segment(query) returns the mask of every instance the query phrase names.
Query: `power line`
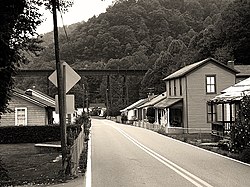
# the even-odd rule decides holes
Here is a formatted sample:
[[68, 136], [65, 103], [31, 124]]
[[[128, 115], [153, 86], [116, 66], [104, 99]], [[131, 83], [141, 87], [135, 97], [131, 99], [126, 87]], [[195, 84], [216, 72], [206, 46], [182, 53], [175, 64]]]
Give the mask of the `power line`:
[[62, 13], [59, 7], [59, 10], [62, 22], [64, 31], [66, 37], [68, 42], [69, 42], [69, 38], [66, 30], [63, 18]]

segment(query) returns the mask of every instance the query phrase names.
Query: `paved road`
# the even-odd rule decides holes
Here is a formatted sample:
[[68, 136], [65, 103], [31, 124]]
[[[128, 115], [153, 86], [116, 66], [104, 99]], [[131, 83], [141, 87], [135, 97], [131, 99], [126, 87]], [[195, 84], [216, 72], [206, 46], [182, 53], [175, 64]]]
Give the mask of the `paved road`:
[[106, 120], [92, 119], [91, 160], [91, 168], [88, 168], [87, 181], [87, 187], [138, 187], [142, 186], [159, 187], [187, 187], [191, 186], [206, 187], [250, 187], [250, 166], [195, 147], [172, 139], [158, 134], [149, 130], [131, 126], [119, 124]]

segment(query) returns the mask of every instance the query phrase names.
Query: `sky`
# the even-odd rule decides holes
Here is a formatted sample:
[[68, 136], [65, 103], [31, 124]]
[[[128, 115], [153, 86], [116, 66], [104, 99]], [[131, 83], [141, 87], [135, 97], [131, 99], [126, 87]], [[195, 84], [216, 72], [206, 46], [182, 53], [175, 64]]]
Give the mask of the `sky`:
[[[89, 21], [87, 20], [95, 15], [97, 16], [101, 13], [106, 12], [106, 8], [110, 5], [111, 5], [113, 0], [73, 0], [74, 2], [73, 6], [69, 8], [68, 12], [64, 14], [62, 14], [63, 18], [63, 24], [62, 21], [61, 16], [59, 12], [57, 12], [58, 18], [58, 27], [62, 27], [64, 22], [64, 25], [68, 25], [79, 22], [84, 21]], [[46, 19], [45, 20], [39, 27], [38, 25], [37, 31], [40, 35], [41, 34], [52, 31], [53, 29], [53, 15], [47, 10], [45, 10], [45, 7], [41, 7], [40, 11], [44, 14], [43, 19]]]

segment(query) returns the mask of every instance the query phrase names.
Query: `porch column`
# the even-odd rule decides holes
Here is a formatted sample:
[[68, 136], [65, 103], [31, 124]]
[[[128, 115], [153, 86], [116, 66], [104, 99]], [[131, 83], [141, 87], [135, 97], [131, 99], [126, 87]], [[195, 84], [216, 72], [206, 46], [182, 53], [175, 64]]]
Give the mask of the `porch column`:
[[223, 136], [224, 136], [225, 122], [225, 118], [224, 120], [225, 116], [224, 117], [225, 113], [224, 109], [225, 111], [225, 106], [223, 102], [222, 104], [222, 118], [223, 132]]
[[233, 124], [232, 115], [232, 103], [230, 101], [230, 127], [229, 127], [231, 131], [232, 122]]
[[213, 124], [214, 119], [213, 118], [213, 104], [214, 104], [211, 100], [210, 108], [211, 106], [211, 121]]

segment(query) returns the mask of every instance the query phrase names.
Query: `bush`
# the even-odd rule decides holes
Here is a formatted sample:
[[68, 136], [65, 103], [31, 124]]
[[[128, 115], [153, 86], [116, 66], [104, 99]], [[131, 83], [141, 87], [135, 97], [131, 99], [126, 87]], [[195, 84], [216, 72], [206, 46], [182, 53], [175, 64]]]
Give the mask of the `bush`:
[[0, 127], [0, 143], [8, 144], [15, 143], [36, 143], [40, 142], [59, 141], [60, 139], [60, 127], [58, 126], [10, 126], [8, 127]]
[[[18, 126], [0, 127], [0, 144], [25, 143], [39, 143], [43, 142], [60, 141], [61, 137], [60, 126], [58, 125], [49, 126], [51, 125], [47, 126]], [[70, 133], [73, 138], [77, 137], [81, 130], [81, 125], [73, 125], [67, 126], [67, 131], [70, 132]]]
[[248, 163], [250, 163], [250, 148], [246, 148], [248, 149], [245, 149], [240, 153], [239, 158], [241, 161]]
[[234, 152], [241, 152], [245, 149], [249, 147], [250, 147], [250, 115], [249, 117], [250, 109], [250, 96], [244, 96], [240, 104], [240, 109], [237, 114], [235, 125], [235, 126], [232, 127], [231, 134], [231, 138], [232, 142], [231, 151]]

